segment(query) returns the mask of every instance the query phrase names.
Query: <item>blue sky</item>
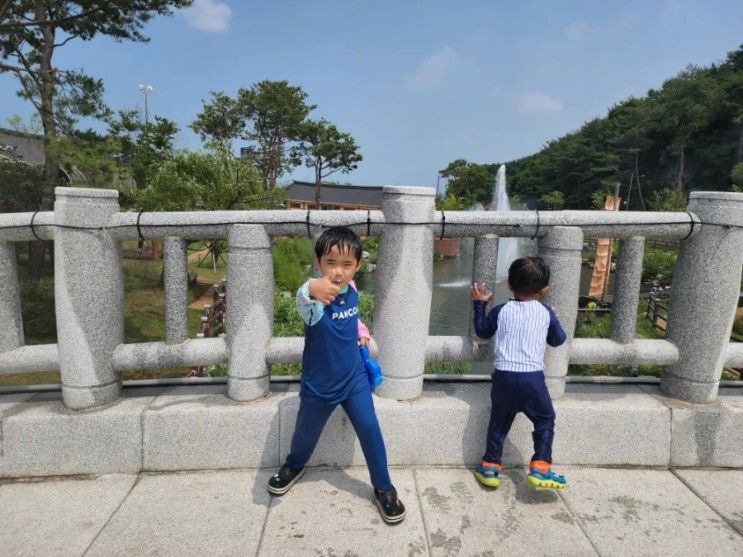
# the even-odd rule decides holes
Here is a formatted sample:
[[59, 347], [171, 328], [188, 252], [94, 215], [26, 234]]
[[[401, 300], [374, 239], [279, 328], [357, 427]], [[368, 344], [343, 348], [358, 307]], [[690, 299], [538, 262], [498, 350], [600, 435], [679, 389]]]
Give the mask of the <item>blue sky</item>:
[[[312, 117], [324, 117], [354, 136], [364, 157], [358, 170], [348, 175], [333, 174], [332, 179], [360, 184], [396, 184], [434, 186], [437, 172], [458, 157], [481, 163], [505, 161], [536, 152], [548, 141], [580, 127], [586, 120], [603, 115], [611, 105], [632, 95], [641, 96], [690, 64], [705, 65], [718, 61], [743, 42], [743, 1], [691, 1], [682, 0], [622, 2], [534, 1], [510, 2], [366, 1], [264, 2], [229, 0], [196, 0], [194, 7], [167, 18], [157, 18], [146, 27], [149, 44], [117, 43], [106, 38], [70, 43], [55, 53], [57, 66], [80, 68], [105, 82], [107, 103], [114, 108], [143, 109], [143, 95], [136, 90], [139, 82], [153, 85], [149, 112], [175, 120], [179, 124], [178, 146], [198, 149], [199, 139], [188, 127], [213, 89], [231, 94], [262, 79], [287, 80], [308, 92], [310, 102], [318, 105]], [[0, 126], [12, 115], [31, 116], [30, 106], [15, 96], [16, 84], [10, 76], [0, 73]], [[292, 177], [313, 180], [312, 170], [297, 168]]]

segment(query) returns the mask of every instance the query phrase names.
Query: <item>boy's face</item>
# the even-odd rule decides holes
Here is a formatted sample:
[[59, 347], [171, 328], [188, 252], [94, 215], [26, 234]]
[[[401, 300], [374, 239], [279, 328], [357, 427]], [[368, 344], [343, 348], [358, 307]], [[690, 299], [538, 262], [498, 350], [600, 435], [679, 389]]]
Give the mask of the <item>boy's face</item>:
[[315, 256], [315, 263], [323, 276], [328, 278], [331, 282], [341, 288], [348, 284], [354, 277], [361, 265], [361, 261], [357, 261], [355, 255], [349, 250], [340, 251], [338, 246], [333, 246], [330, 250], [321, 256], [319, 260]]

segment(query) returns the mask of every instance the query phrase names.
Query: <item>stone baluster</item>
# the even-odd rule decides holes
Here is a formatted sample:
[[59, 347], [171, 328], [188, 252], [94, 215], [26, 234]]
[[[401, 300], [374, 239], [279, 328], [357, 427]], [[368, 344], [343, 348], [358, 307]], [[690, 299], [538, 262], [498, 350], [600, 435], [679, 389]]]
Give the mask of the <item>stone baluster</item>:
[[548, 347], [545, 357], [545, 370], [546, 382], [551, 396], [554, 400], [564, 395], [569, 359], [569, 347], [574, 335], [577, 317], [581, 266], [581, 253], [583, 242], [582, 230], [577, 227], [555, 226], [539, 242], [539, 253], [551, 269], [550, 288], [543, 301], [553, 308], [567, 336], [567, 342], [557, 348]]
[[274, 309], [274, 290], [273, 267], [269, 238], [261, 225], [233, 225], [228, 235], [227, 308], [225, 319], [226, 339], [229, 350], [228, 377], [228, 396], [235, 400], [246, 401], [268, 396], [270, 375], [266, 357], [267, 348], [272, 336]]
[[121, 386], [120, 375], [113, 370], [111, 357], [115, 348], [123, 342], [124, 323], [123, 306], [123, 273], [120, 245], [105, 228], [110, 217], [119, 211], [118, 192], [114, 190], [57, 187], [55, 191], [55, 222], [62, 225], [82, 228], [56, 228], [54, 256], [55, 274], [55, 301], [60, 371], [64, 404], [71, 408], [81, 409], [109, 403], [119, 397]]
[[384, 374], [384, 381], [376, 392], [382, 397], [400, 400], [409, 400], [421, 396], [425, 363], [425, 349], [428, 335], [432, 292], [433, 233], [431, 227], [421, 223], [431, 222], [434, 214], [434, 189], [399, 186], [386, 186], [383, 191], [382, 209], [387, 222], [396, 224], [386, 225], [380, 235], [375, 295], [374, 324], [374, 336], [377, 342], [379, 353], [378, 358]]
[[188, 340], [188, 291], [187, 248], [185, 240], [175, 237], [169, 237], [164, 239], [163, 248], [164, 281], [165, 301], [165, 343], [174, 344]]
[[698, 233], [681, 243], [673, 275], [666, 338], [675, 344], [679, 351], [679, 361], [662, 372], [661, 388], [664, 393], [679, 399], [698, 403], [709, 402], [716, 398], [731, 331], [740, 293], [741, 271], [743, 264], [743, 204], [743, 194], [728, 192], [691, 192], [687, 211], [696, 215], [702, 222]]

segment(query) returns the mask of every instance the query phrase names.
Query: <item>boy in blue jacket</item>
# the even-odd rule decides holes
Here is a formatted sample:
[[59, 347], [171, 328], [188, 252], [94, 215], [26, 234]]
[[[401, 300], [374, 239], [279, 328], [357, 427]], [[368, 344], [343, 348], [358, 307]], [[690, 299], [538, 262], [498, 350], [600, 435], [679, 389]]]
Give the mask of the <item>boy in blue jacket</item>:
[[323, 278], [309, 280], [298, 289], [296, 298], [297, 308], [305, 324], [305, 335], [300, 392], [300, 405], [290, 451], [285, 462], [269, 481], [267, 490], [275, 495], [284, 495], [302, 475], [327, 420], [339, 403], [348, 416], [358, 436], [370, 473], [375, 503], [384, 521], [388, 523], [399, 523], [405, 516], [405, 510], [389, 477], [385, 446], [372, 399], [370, 382], [362, 360], [359, 347], [360, 331], [358, 313], [358, 293], [352, 281], [361, 264], [361, 246], [358, 236], [347, 227], [333, 227], [324, 231], [315, 244], [315, 262]]
[[492, 405], [487, 437], [486, 450], [480, 465], [473, 470], [476, 477], [484, 486], [497, 488], [500, 484], [503, 444], [517, 413], [522, 411], [534, 424], [533, 438], [534, 452], [529, 467], [527, 482], [537, 488], [563, 489], [567, 484], [565, 478], [551, 471], [551, 451], [554, 434], [555, 412], [546, 386], [544, 372], [544, 356], [547, 344], [556, 348], [564, 343], [566, 336], [553, 310], [540, 301], [548, 289], [550, 274], [548, 265], [539, 256], [516, 259], [509, 268], [508, 285], [514, 296], [510, 301], [496, 306], [486, 315], [486, 305], [493, 297], [485, 291], [484, 285], [471, 284], [471, 296], [474, 306], [474, 326], [476, 334], [482, 338], [494, 337], [494, 371], [492, 375], [491, 401]]

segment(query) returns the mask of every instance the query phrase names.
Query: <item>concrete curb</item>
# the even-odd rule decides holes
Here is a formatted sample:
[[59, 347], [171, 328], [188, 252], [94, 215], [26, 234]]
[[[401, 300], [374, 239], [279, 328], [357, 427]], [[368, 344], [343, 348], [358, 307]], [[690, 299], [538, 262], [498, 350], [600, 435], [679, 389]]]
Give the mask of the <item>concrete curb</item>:
[[[45, 476], [171, 470], [228, 469], [279, 466], [288, 452], [298, 407], [297, 384], [273, 384], [270, 396], [251, 402], [236, 402], [227, 397], [224, 385], [124, 390], [124, 398], [104, 407], [80, 412], [65, 408], [58, 393], [0, 396], [0, 477]], [[655, 386], [569, 384], [565, 396], [555, 402], [557, 426], [553, 453], [556, 465], [687, 467], [702, 466], [743, 467], [743, 389], [726, 389], [716, 402], [702, 405], [680, 402], [663, 396]], [[375, 397], [375, 404], [385, 439], [390, 465], [471, 465], [481, 458], [490, 407], [489, 385], [474, 383], [426, 384], [421, 398], [403, 402]], [[347, 418], [340, 408], [331, 416], [309, 465], [364, 465], [363, 455]], [[525, 465], [531, 456], [531, 425], [524, 416], [518, 416], [505, 446], [504, 464]]]

